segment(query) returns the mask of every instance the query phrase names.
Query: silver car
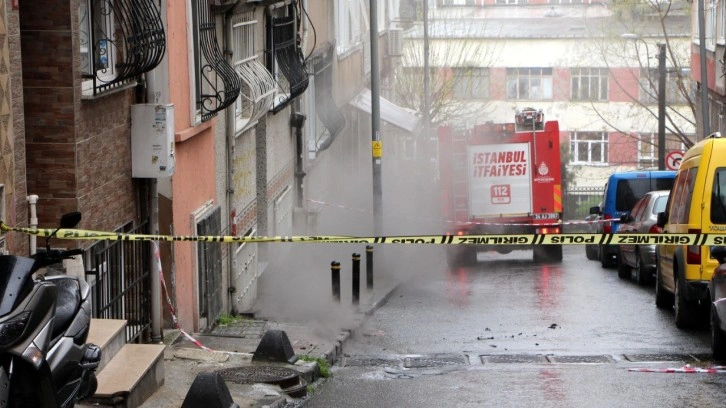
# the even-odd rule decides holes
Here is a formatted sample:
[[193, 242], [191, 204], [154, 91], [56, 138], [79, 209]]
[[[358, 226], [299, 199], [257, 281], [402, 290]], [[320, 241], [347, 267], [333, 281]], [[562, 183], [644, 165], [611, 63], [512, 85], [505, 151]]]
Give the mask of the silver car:
[[[619, 234], [636, 233], [653, 234], [663, 232], [657, 225], [657, 214], [665, 210], [670, 190], [659, 190], [650, 192], [636, 202], [631, 211], [621, 217], [621, 224], [617, 232]], [[641, 285], [654, 282], [656, 264], [655, 251], [656, 253], [656, 245], [628, 244], [619, 245], [618, 276], [623, 279], [632, 279]]]

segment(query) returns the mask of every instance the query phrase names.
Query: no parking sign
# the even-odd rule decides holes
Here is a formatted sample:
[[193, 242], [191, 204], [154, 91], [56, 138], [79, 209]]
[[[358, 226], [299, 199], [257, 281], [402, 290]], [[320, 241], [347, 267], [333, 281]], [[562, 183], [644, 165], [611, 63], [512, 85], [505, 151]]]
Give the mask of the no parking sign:
[[668, 170], [677, 170], [680, 165], [685, 152], [678, 150], [668, 153], [665, 159], [665, 165]]

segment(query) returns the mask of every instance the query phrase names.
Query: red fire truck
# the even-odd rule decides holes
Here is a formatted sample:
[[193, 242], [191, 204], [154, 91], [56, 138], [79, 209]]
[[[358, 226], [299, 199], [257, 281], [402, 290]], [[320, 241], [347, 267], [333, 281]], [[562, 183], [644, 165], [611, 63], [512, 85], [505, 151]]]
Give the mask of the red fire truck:
[[[438, 128], [440, 181], [442, 188], [442, 207], [448, 233], [458, 235], [503, 234], [557, 234], [561, 233], [562, 209], [560, 142], [558, 121], [545, 121], [543, 112], [530, 107], [516, 112], [514, 123], [487, 123], [463, 130], [445, 126]], [[450, 265], [457, 265], [475, 263], [478, 251], [495, 251], [507, 254], [513, 250], [533, 250], [534, 261], [562, 261], [562, 245], [536, 245], [506, 244], [507, 240], [500, 240], [506, 243], [499, 245], [461, 244], [448, 247], [447, 257]]]

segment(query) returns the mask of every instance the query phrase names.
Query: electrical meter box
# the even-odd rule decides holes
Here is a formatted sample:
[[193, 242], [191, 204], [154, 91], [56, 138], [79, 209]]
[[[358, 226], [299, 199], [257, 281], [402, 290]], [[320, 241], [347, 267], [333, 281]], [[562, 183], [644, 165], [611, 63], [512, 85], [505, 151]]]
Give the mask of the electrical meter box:
[[137, 104], [131, 106], [132, 168], [132, 177], [139, 178], [159, 178], [172, 176], [174, 172], [174, 116], [173, 104]]

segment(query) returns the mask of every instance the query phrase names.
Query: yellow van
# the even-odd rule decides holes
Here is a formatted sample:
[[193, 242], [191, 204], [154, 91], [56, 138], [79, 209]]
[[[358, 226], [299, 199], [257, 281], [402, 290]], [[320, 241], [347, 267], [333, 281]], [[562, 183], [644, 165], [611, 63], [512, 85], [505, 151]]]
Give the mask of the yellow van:
[[[658, 225], [662, 227], [664, 233], [726, 233], [726, 138], [721, 138], [720, 133], [715, 133], [690, 148], [683, 158], [677, 173], [665, 212], [658, 214]], [[689, 328], [706, 324], [710, 310], [709, 281], [718, 261], [711, 257], [709, 246], [659, 245], [657, 249], [657, 265], [655, 291], [656, 306], [660, 308], [675, 308], [675, 322], [678, 328]]]

